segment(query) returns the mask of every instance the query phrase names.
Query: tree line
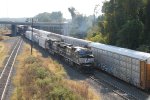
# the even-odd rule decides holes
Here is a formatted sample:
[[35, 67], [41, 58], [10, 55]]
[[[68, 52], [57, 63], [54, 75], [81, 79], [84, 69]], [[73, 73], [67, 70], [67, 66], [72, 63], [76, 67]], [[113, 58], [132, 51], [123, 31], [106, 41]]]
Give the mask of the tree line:
[[89, 34], [88, 39], [94, 38], [97, 35], [99, 35], [99, 39], [95, 39], [100, 41], [97, 42], [103, 42], [112, 45], [128, 48], [136, 50], [142, 50], [140, 51], [150, 52], [150, 0], [108, 0], [110, 1], [105, 1], [102, 8], [103, 15], [101, 16], [100, 17], [97, 23], [98, 28], [97, 30], [93, 29], [91, 33]]
[[[61, 11], [58, 11], [54, 12], [50, 12], [52, 13], [46, 12], [40, 13], [33, 17], [35, 19], [39, 19], [36, 21], [41, 22], [46, 22], [59, 23], [64, 21], [66, 19], [62, 17], [64, 16], [63, 15]], [[26, 21], [26, 22], [30, 22], [31, 20], [31, 18], [27, 18]]]

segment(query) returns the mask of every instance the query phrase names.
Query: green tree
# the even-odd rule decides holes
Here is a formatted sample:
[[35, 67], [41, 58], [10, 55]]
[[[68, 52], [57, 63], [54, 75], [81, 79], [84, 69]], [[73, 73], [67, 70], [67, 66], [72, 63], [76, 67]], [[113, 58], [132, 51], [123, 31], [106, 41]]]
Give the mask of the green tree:
[[141, 34], [143, 34], [143, 32], [144, 26], [142, 22], [136, 19], [130, 21], [128, 21], [118, 33], [119, 40], [118, 38], [117, 42], [117, 45], [120, 46], [133, 49], [139, 48], [138, 47], [140, 43], [141, 38]]
[[147, 41], [145, 41], [150, 47], [150, 0], [147, 0], [147, 3], [145, 9], [146, 15], [146, 17], [145, 20], [146, 18], [145, 23], [145, 40]]
[[103, 35], [100, 31], [99, 27], [96, 25], [95, 26], [91, 28], [88, 32], [87, 38], [85, 39], [95, 42], [105, 43], [106, 45], [107, 41], [107, 37]]
[[104, 2], [102, 9], [102, 11], [104, 14], [104, 19], [103, 23], [100, 24], [100, 26], [103, 30], [101, 31], [104, 36], [107, 36], [108, 40], [108, 43], [112, 45], [116, 45], [128, 48], [135, 49], [136, 49], [141, 46], [144, 47], [141, 45], [149, 45], [149, 40], [150, 34], [149, 36], [150, 31], [149, 26], [150, 28], [150, 1], [148, 0], [112, 0]]

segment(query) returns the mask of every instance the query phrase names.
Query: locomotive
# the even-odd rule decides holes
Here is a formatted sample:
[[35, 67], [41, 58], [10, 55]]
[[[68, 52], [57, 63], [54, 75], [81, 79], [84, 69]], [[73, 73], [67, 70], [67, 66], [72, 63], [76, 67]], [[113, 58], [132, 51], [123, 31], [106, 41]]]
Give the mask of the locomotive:
[[49, 53], [61, 56], [68, 62], [74, 66], [75, 66], [80, 70], [86, 73], [93, 73], [91, 72], [93, 68], [92, 68], [94, 65], [94, 55], [93, 55], [91, 50], [89, 49], [91, 48], [86, 47], [82, 47], [73, 45], [62, 41], [60, 38], [56, 37], [57, 35], [56, 36], [52, 38], [51, 35], [55, 35], [52, 33], [43, 32], [43, 34], [38, 33], [34, 33], [38, 31], [34, 31], [33, 34], [33, 36], [31, 31], [26, 31], [25, 33], [25, 37], [30, 40], [36, 43], [41, 47], [44, 49], [48, 50]]

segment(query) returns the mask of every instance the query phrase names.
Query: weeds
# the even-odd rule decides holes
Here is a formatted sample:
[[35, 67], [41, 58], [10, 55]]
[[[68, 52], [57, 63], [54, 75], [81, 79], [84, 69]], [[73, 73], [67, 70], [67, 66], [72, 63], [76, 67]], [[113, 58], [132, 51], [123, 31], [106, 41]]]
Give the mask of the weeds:
[[3, 63], [5, 59], [8, 55], [9, 45], [3, 42], [0, 42], [0, 67], [4, 66]]
[[[25, 99], [29, 99], [46, 100], [56, 100], [60, 98], [64, 100], [68, 99], [68, 100], [72, 99], [70, 100], [76, 99], [74, 100], [81, 99], [79, 100], [83, 99], [78, 95], [74, 93], [69, 89], [68, 89], [61, 84], [62, 83], [60, 78], [56, 76], [48, 70], [47, 69], [37, 58], [31, 56], [26, 59], [25, 58], [24, 65], [24, 70], [21, 76], [22, 78], [22, 87], [24, 87], [18, 90], [21, 91], [22, 89], [24, 95]], [[19, 95], [23, 95], [21, 94], [19, 93]], [[30, 59], [31, 61], [28, 60]]]

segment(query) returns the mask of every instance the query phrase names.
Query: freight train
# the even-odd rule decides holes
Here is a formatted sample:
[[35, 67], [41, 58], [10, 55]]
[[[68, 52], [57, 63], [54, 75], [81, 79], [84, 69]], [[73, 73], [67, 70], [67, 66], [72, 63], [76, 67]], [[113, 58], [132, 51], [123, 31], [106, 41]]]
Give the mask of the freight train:
[[72, 65], [76, 67], [80, 70], [85, 73], [92, 73], [92, 69], [94, 68], [92, 68], [94, 65], [94, 57], [91, 50], [90, 49], [90, 48], [85, 47], [77, 46], [67, 43], [63, 42], [60, 38], [59, 40], [56, 34], [55, 38], [50, 36], [50, 35], [52, 35], [47, 32], [43, 31], [41, 35], [41, 33], [36, 33], [36, 31], [32, 33], [31, 31], [26, 31], [24, 35], [25, 35], [25, 37], [31, 41], [36, 43], [41, 47], [44, 49], [49, 51], [49, 53], [61, 56], [62, 57], [68, 62]]
[[[79, 65], [88, 66], [92, 68], [95, 68], [91, 67], [95, 60], [96, 65], [95, 67], [100, 69], [105, 71], [110, 74], [135, 86], [142, 89], [146, 90], [150, 89], [150, 54], [138, 51], [108, 45], [89, 41], [75, 38], [67, 36], [57, 34], [36, 29], [33, 29], [34, 33], [33, 34], [33, 40], [31, 37], [31, 28], [29, 28], [30, 33], [30, 37], [28, 36], [29, 34], [28, 30], [25, 34], [27, 38], [36, 42], [42, 47], [49, 50], [49, 51], [53, 53], [57, 53], [61, 55], [65, 58]], [[84, 71], [85, 69], [89, 67], [84, 67]]]

